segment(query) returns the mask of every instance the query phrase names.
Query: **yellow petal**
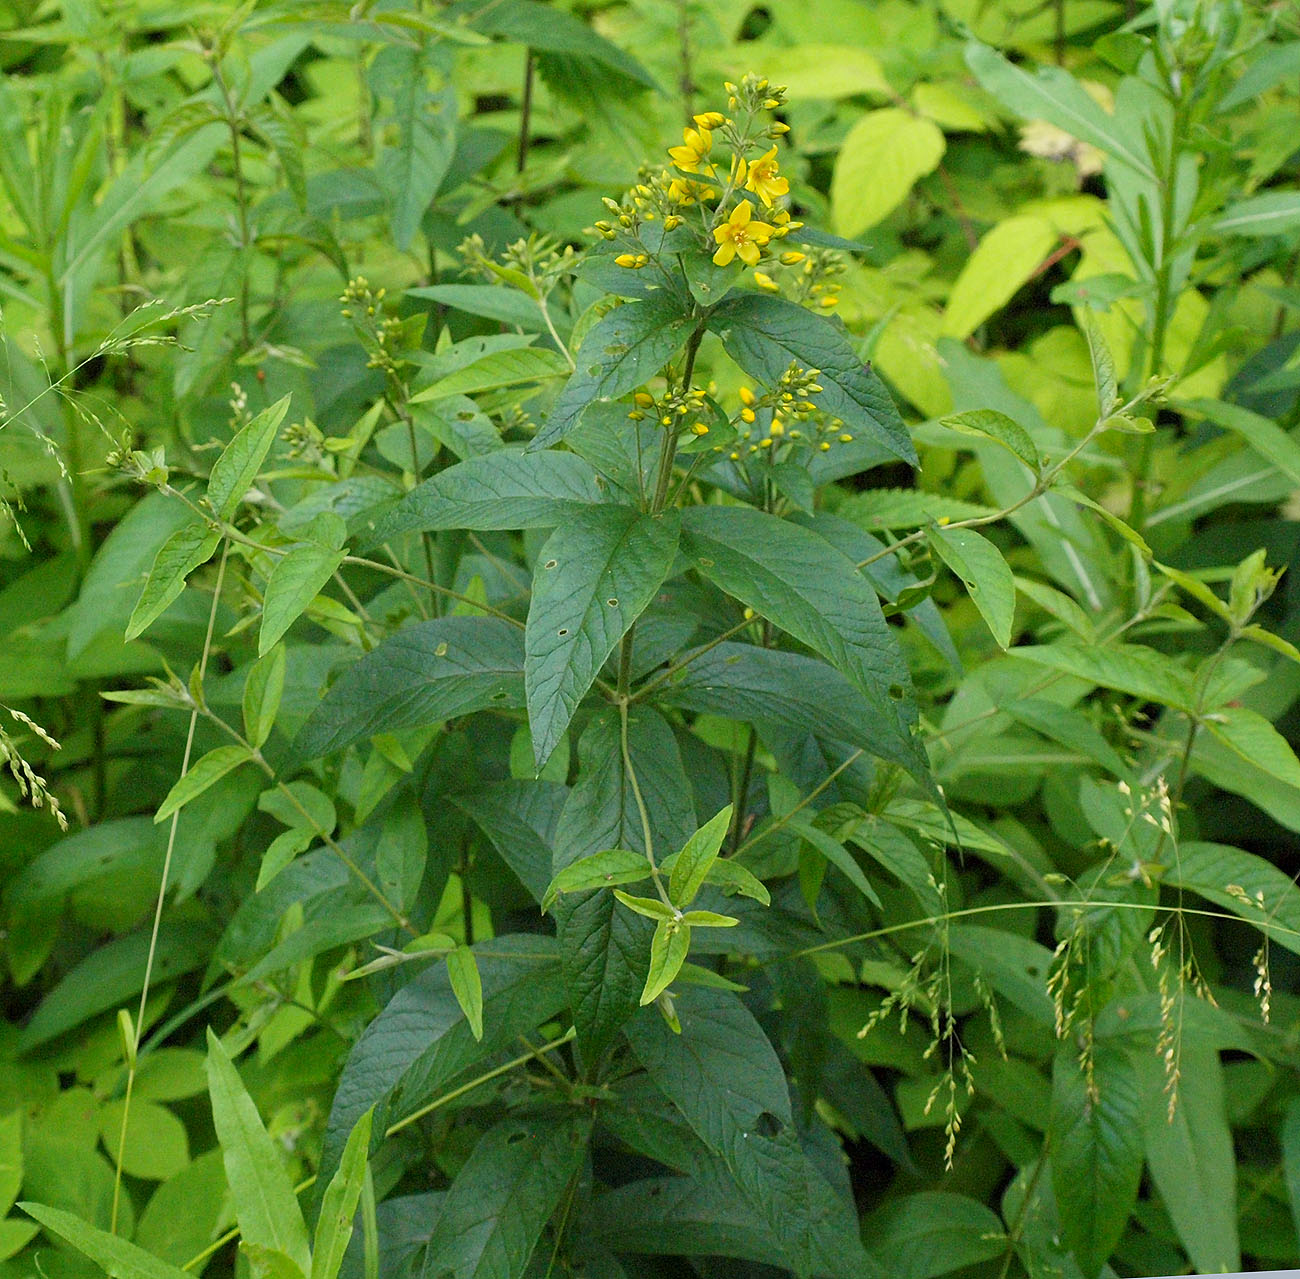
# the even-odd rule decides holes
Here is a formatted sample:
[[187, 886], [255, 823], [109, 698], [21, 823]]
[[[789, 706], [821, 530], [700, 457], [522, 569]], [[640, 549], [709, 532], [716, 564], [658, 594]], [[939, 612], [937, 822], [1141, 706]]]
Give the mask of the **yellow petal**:
[[715, 265], [725, 267], [732, 261], [736, 253], [736, 249], [734, 244], [729, 240], [721, 244], [713, 256], [713, 261]]
[[749, 225], [753, 211], [752, 204], [746, 199], [740, 203], [733, 211], [729, 220], [733, 226], [743, 227]]
[[760, 252], [756, 245], [747, 241], [743, 241], [736, 246], [736, 250], [744, 263], [749, 266], [754, 266], [760, 261]]

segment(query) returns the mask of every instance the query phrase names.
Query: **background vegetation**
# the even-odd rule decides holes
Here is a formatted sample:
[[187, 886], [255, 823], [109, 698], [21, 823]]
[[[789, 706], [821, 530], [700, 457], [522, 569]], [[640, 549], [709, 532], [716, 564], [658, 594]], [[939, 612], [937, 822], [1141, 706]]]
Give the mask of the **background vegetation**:
[[11, 772], [0, 795], [0, 1269], [5, 1279], [251, 1274], [259, 1279], [583, 1275], [1128, 1276], [1300, 1264], [1299, 907], [1299, 604], [1290, 576], [1300, 475], [1300, 23], [1285, 3], [1103, 0], [679, 0], [170, 4], [153, 0], [0, 0], [0, 747]]

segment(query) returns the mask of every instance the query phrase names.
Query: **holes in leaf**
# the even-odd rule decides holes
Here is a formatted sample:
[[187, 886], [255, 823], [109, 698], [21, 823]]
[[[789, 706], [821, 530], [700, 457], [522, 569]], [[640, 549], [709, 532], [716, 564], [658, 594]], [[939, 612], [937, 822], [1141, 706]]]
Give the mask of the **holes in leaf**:
[[562, 638], [568, 636], [569, 632], [569, 628], [560, 628], [557, 633], [558, 637]]
[[606, 602], [608, 606], [613, 607], [617, 607], [619, 603], [617, 598], [612, 597], [608, 598]]
[[435, 656], [440, 657], [445, 656], [448, 651], [448, 644], [444, 641], [437, 646], [435, 650]]
[[903, 688], [899, 685], [895, 684], [889, 687], [888, 692], [889, 697], [896, 701], [900, 701], [904, 699], [905, 695]]
[[473, 420], [475, 415], [472, 412], [463, 410], [456, 414], [457, 420], [467, 422]]
[[506, 1140], [506, 1145], [517, 1145], [528, 1139], [529, 1135], [528, 1130], [517, 1130], [509, 1135]]
[[555, 559], [551, 559], [546, 562], [543, 567], [548, 570], [556, 568], [559, 562]]
[[756, 1130], [759, 1135], [769, 1139], [777, 1137], [782, 1129], [781, 1121], [770, 1112], [763, 1112], [757, 1121]]

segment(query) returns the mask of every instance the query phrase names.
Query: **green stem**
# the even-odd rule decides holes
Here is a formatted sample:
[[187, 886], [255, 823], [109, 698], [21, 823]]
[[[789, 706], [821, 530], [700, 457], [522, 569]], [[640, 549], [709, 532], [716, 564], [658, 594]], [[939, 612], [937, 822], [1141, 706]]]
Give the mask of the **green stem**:
[[[652, 514], [658, 514], [664, 507], [668, 495], [677, 445], [677, 433], [674, 425], [663, 429], [663, 441], [661, 445], [655, 491], [650, 510]], [[686, 391], [690, 386], [697, 354], [705, 332], [705, 326], [701, 321], [693, 331], [687, 342], [684, 367], [681, 379], [681, 390]]]

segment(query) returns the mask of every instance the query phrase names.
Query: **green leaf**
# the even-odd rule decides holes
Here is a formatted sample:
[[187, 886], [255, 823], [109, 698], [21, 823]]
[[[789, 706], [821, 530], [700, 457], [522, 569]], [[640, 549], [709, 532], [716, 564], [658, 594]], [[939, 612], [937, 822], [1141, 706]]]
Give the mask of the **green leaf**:
[[157, 985], [204, 966], [212, 949], [212, 932], [193, 923], [163, 923], [156, 947], [151, 947], [149, 930], [117, 938], [94, 949], [70, 970], [43, 999], [15, 1042], [15, 1052], [23, 1054], [81, 1026], [93, 1016], [118, 1008], [140, 994], [148, 955], [153, 950], [152, 982]]
[[656, 703], [738, 720], [777, 725], [802, 732], [812, 731], [823, 738], [871, 752], [884, 726], [878, 713], [840, 671], [817, 658], [780, 649], [768, 649], [755, 645], [728, 642], [686, 655], [690, 660], [653, 694]]
[[[740, 921], [735, 917], [706, 910], [689, 910], [682, 915], [682, 923], [694, 927], [717, 928], [728, 928], [737, 926]], [[733, 986], [721, 985], [721, 989], [733, 989]]]
[[1179, 845], [1177, 857], [1171, 858], [1163, 879], [1170, 887], [1191, 891], [1241, 917], [1278, 944], [1300, 954], [1300, 891], [1289, 875], [1262, 857], [1227, 845], [1191, 840]]
[[391, 233], [398, 249], [406, 251], [449, 169], [454, 154], [457, 113], [456, 94], [450, 87], [436, 95], [428, 93], [425, 76], [441, 51], [436, 44], [414, 47], [389, 44], [378, 52], [367, 75], [374, 90], [392, 100], [396, 135], [393, 145], [384, 148], [377, 160], [378, 175], [389, 199]]
[[446, 964], [434, 964], [398, 990], [352, 1048], [338, 1082], [322, 1148], [319, 1175], [322, 1181], [336, 1172], [348, 1137], [364, 1112], [375, 1106], [375, 1129], [384, 1129], [413, 1113], [443, 1091], [469, 1079], [478, 1063], [504, 1050], [518, 1051], [516, 1039], [554, 1016], [565, 1004], [556, 943], [546, 936], [505, 935], [480, 944], [477, 959], [483, 996], [484, 1038], [477, 1041], [452, 988]]
[[472, 949], [467, 946], [459, 946], [446, 956], [449, 983], [453, 993], [469, 1024], [476, 1042], [483, 1039], [483, 994], [480, 974]]
[[570, 864], [553, 877], [541, 903], [543, 911], [549, 909], [559, 895], [566, 892], [588, 890], [628, 883], [635, 883], [650, 877], [650, 868], [644, 854], [620, 849], [599, 851]]
[[1262, 236], [1285, 235], [1300, 226], [1300, 194], [1293, 191], [1269, 191], [1253, 197], [1231, 203], [1215, 221], [1211, 228], [1213, 232], [1250, 236]]
[[751, 508], [713, 506], [690, 508], [683, 515], [683, 552], [703, 576], [830, 660], [864, 695], [880, 728], [873, 752], [908, 769], [923, 785], [930, 785], [928, 761], [915, 734], [918, 719], [908, 671], [874, 592], [848, 557], [812, 532]]
[[853, 238], [879, 223], [904, 200], [917, 180], [936, 169], [945, 151], [944, 134], [935, 124], [898, 106], [871, 111], [861, 117], [841, 142], [831, 185], [831, 221], [835, 232]]
[[[652, 1003], [676, 978], [689, 952], [691, 935], [689, 926], [683, 921], [660, 917], [651, 940], [650, 960], [646, 983], [639, 1000], [642, 1006]], [[627, 904], [626, 898], [620, 897]]]
[[157, 553], [144, 587], [127, 624], [125, 639], [129, 641], [143, 633], [183, 591], [188, 574], [211, 558], [220, 541], [220, 533], [209, 531], [207, 524], [197, 522], [182, 527], [170, 536]]
[[540, 306], [534, 299], [515, 289], [496, 285], [454, 284], [443, 284], [431, 286], [409, 288], [404, 291], [406, 297], [427, 299], [462, 312], [480, 316], [530, 331], [541, 332], [545, 327], [545, 320]]
[[215, 748], [198, 760], [172, 787], [154, 816], [155, 823], [160, 823], [197, 797], [227, 774], [250, 760], [252, 756], [244, 745], [233, 744]]
[[[1142, 1130], [1150, 1176], [1196, 1271], [1212, 1274], [1240, 1270], [1237, 1213], [1236, 1160], [1227, 1119], [1223, 1073], [1216, 1045], [1188, 1034], [1180, 1037], [1178, 1052], [1180, 1075], [1175, 1108], [1170, 1116], [1164, 1060], [1149, 1048], [1135, 1056], [1141, 1091]], [[1175, 1006], [1173, 1018], [1183, 1015]]]
[[154, 1256], [124, 1239], [90, 1225], [71, 1213], [39, 1204], [24, 1202], [18, 1206], [51, 1232], [63, 1238], [92, 1260], [112, 1279], [181, 1279], [189, 1273]]
[[265, 655], [283, 636], [292, 624], [310, 605], [341, 564], [347, 552], [311, 543], [304, 543], [294, 547], [276, 561], [267, 584], [264, 598], [258, 650], [260, 656]]
[[614, 889], [613, 894], [616, 899], [633, 912], [647, 918], [659, 921], [672, 921], [677, 917], [673, 907], [658, 899], [628, 894], [618, 889]]
[[[136, 1231], [135, 1242], [153, 1255], [181, 1267], [210, 1244], [218, 1235], [223, 1214], [227, 1213], [227, 1190], [221, 1150], [212, 1150], [194, 1160], [181, 1171], [157, 1188], [149, 1199]], [[202, 1064], [202, 1054], [196, 1054]]]
[[720, 334], [727, 352], [757, 383], [774, 386], [792, 362], [819, 370], [818, 382], [824, 389], [817, 397], [818, 406], [832, 417], [841, 419], [850, 431], [864, 435], [896, 457], [915, 466], [917, 458], [909, 434], [885, 386], [833, 323], [790, 301], [765, 294], [749, 293], [724, 300], [709, 314], [709, 327]]
[[323, 1196], [312, 1247], [312, 1265], [310, 1279], [337, 1279], [353, 1230], [353, 1223], [367, 1172], [367, 1160], [374, 1112], [368, 1109], [357, 1123], [349, 1137], [338, 1168]]
[[249, 669], [245, 682], [242, 699], [242, 708], [245, 736], [254, 748], [260, 749], [270, 736], [279, 709], [285, 683], [286, 655], [284, 646], [278, 645], [258, 659]]
[[1017, 1009], [1042, 1025], [1054, 1024], [1055, 1012], [1046, 987], [1052, 952], [1034, 940], [1003, 930], [971, 924], [958, 924], [948, 930], [948, 945], [953, 956], [963, 961], [982, 976], [993, 990], [1015, 1005]]
[[286, 396], [259, 413], [239, 430], [217, 459], [210, 474], [206, 496], [215, 513], [223, 520], [229, 520], [256, 478], [276, 438], [279, 429], [289, 409], [292, 396]]
[[603, 37], [573, 14], [535, 0], [497, 0], [492, 5], [476, 9], [471, 20], [472, 29], [498, 35], [536, 50], [552, 54], [570, 54], [597, 64], [638, 86], [659, 91], [659, 86], [652, 76], [630, 53]]
[[964, 339], [1014, 297], [1024, 284], [1035, 275], [1060, 239], [1057, 229], [1048, 218], [1031, 214], [1008, 217], [987, 232], [965, 262], [949, 294], [942, 325], [943, 335]]
[[293, 744], [296, 758], [309, 760], [341, 749], [364, 737], [432, 724], [488, 707], [511, 709], [524, 705], [523, 650], [519, 629], [497, 618], [459, 616], [432, 620], [405, 627], [345, 670], [304, 724]]
[[1000, 647], [1010, 647], [1014, 628], [1015, 584], [1012, 572], [1002, 554], [993, 543], [972, 529], [952, 529], [936, 526], [927, 530], [928, 541], [939, 557], [962, 582]]
[[1003, 709], [1016, 720], [1046, 737], [1090, 757], [1118, 778], [1127, 778], [1132, 770], [1085, 714], [1078, 709], [1062, 706], [1046, 699], [1017, 697], [1004, 703]]
[[[877, 907], [882, 908], [881, 900], [852, 854], [840, 842], [799, 812], [785, 815], [784, 827], [812, 846], [825, 860], [839, 869], [868, 901]], [[821, 887], [819, 878], [817, 887]]]
[[1242, 437], [1251, 449], [1273, 465], [1295, 484], [1300, 485], [1300, 445], [1272, 420], [1243, 407], [1217, 400], [1199, 399], [1190, 402], [1187, 407], [1202, 414], [1218, 425], [1233, 431]]
[[184, 1124], [168, 1109], [156, 1103], [136, 1097], [132, 1101], [123, 1144], [122, 1119], [126, 1107], [123, 1099], [105, 1102], [99, 1112], [100, 1134], [106, 1150], [116, 1159], [120, 1146], [122, 1167], [125, 1174], [147, 1180], [163, 1181], [180, 1172], [190, 1161], [188, 1136]]
[[537, 453], [503, 450], [459, 462], [420, 484], [380, 519], [367, 541], [377, 545], [405, 532], [445, 529], [495, 530], [556, 527], [585, 508], [603, 502], [602, 483], [589, 463], [572, 453], [555, 451]]
[[695, 897], [717, 859], [723, 841], [730, 826], [733, 810], [732, 805], [728, 805], [692, 835], [678, 855], [672, 869], [669, 885], [669, 896], [678, 909], [684, 909]]
[[796, 1274], [872, 1275], [876, 1272], [860, 1246], [856, 1213], [839, 1196], [801, 1149], [793, 1119], [785, 1075], [776, 1053], [751, 1014], [733, 993], [683, 983], [674, 1001], [682, 1032], [674, 1035], [657, 1011], [645, 1010], [626, 1026], [626, 1034], [634, 1053], [657, 1088], [670, 1099], [703, 1142], [722, 1159], [759, 1221], [779, 1239]]
[[1287, 1104], [1281, 1127], [1280, 1142], [1282, 1150], [1283, 1167], [1292, 1219], [1300, 1236], [1300, 1098], [1292, 1097]]
[[619, 640], [650, 603], [671, 567], [678, 547], [679, 515], [674, 509], [655, 516], [620, 506], [597, 506], [575, 514], [551, 535], [538, 554], [525, 639], [525, 686], [536, 764], [540, 770], [565, 732], [578, 705]]
[[1141, 1130], [1141, 1108], [1136, 1074], [1125, 1050], [1109, 1044], [1096, 1044], [1092, 1057], [1092, 1087], [1073, 1047], [1061, 1047], [1054, 1059], [1050, 1148], [1052, 1180], [1064, 1237], [1086, 1279], [1096, 1279], [1113, 1251], [1136, 1204], [1144, 1158]]
[[[555, 904], [556, 928], [563, 956], [564, 979], [585, 1062], [596, 1063], [637, 1006], [646, 978], [651, 927], [619, 904], [610, 892], [568, 893]], [[589, 853], [618, 846], [645, 855], [645, 837], [622, 746], [618, 712], [612, 708], [596, 713], [579, 740], [577, 780], [565, 804], [552, 841], [556, 874]], [[627, 750], [647, 812], [655, 850], [680, 848], [697, 828], [691, 788], [673, 732], [662, 716], [652, 709], [634, 705], [628, 712]]]
[[423, 1274], [460, 1279], [499, 1279], [524, 1275], [538, 1239], [572, 1180], [584, 1164], [592, 1120], [588, 1114], [553, 1112], [524, 1118], [508, 1118], [481, 1137], [447, 1193], [430, 1235]]
[[672, 299], [653, 299], [621, 305], [597, 323], [588, 333], [576, 355], [577, 368], [567, 382], [530, 447], [530, 451], [543, 448], [562, 440], [589, 404], [618, 398], [655, 376], [680, 347], [691, 320]]
[[1203, 723], [1210, 733], [1246, 762], [1287, 785], [1294, 787], [1300, 786], [1300, 762], [1288, 741], [1270, 722], [1257, 712], [1241, 706], [1224, 706], [1204, 716]]
[[995, 50], [975, 40], [966, 46], [966, 61], [982, 87], [1012, 111], [1027, 120], [1044, 119], [1077, 139], [1091, 144], [1154, 184], [1157, 179], [1147, 158], [1139, 147], [1133, 144], [1118, 119], [1104, 111], [1068, 72], [1059, 67], [1043, 67], [1032, 74], [1013, 64]]
[[922, 1192], [891, 1200], [868, 1219], [864, 1232], [873, 1242], [872, 1254], [882, 1259], [892, 1279], [924, 1279], [973, 1266], [1007, 1251], [1005, 1232], [1000, 1221], [985, 1205], [964, 1195], [945, 1192]]
[[0, 1217], [7, 1213], [14, 1202], [22, 1184], [23, 1167], [22, 1152], [22, 1134], [23, 1118], [21, 1110], [15, 1109], [0, 1117]]
[[473, 395], [481, 392], [545, 380], [570, 373], [570, 365], [559, 353], [548, 349], [527, 347], [519, 349], [491, 352], [475, 362], [437, 381], [412, 396], [410, 403], [441, 399], [453, 395]]
[[207, 1069], [215, 1130], [222, 1149], [225, 1168], [242, 1241], [283, 1253], [305, 1275], [310, 1273], [311, 1263], [306, 1227], [289, 1176], [234, 1065], [216, 1035], [209, 1028]]
[[988, 438], [1001, 445], [1012, 453], [1036, 474], [1041, 470], [1041, 461], [1036, 447], [1028, 432], [1016, 422], [1002, 413], [985, 409], [950, 415], [940, 419], [940, 425], [963, 434]]
[[1191, 713], [1195, 707], [1196, 695], [1189, 675], [1168, 658], [1140, 645], [1111, 644], [1103, 647], [1087, 647], [1070, 642], [1050, 645], [1022, 646], [1009, 650], [1014, 657], [1149, 701], [1173, 707]]
[[1000, 513], [994, 508], [920, 490], [875, 489], [850, 496], [838, 509], [838, 514], [869, 532], [924, 526], [941, 519], [953, 521], [996, 516]]

